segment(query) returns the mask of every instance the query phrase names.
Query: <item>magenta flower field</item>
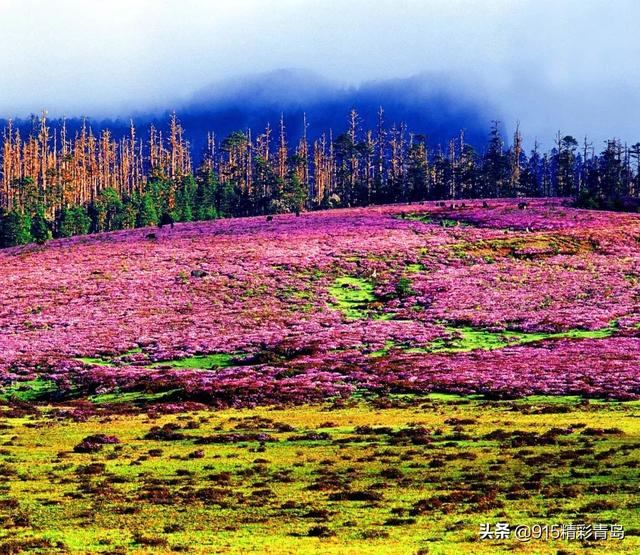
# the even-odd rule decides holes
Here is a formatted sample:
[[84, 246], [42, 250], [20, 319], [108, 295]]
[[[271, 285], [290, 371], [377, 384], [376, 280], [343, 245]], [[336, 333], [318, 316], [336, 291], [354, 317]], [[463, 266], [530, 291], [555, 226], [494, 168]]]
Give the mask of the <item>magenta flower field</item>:
[[540, 394], [564, 394], [623, 399], [640, 398], [640, 215], [574, 210], [558, 199], [529, 201], [525, 210], [511, 200], [402, 205], [276, 216], [270, 221], [263, 217], [177, 225], [174, 229], [124, 231], [4, 250], [0, 254], [0, 374], [4, 395], [49, 403], [76, 403], [83, 408], [125, 400], [152, 402], [169, 407], [197, 403], [220, 406], [307, 402], [357, 393], [432, 392], [477, 393], [493, 399]]

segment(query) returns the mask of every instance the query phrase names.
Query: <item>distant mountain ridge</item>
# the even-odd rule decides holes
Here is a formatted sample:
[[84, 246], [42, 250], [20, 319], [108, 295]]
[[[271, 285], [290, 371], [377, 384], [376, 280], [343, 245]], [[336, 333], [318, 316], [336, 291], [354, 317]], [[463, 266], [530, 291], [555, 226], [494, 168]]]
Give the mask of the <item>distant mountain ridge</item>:
[[[313, 139], [330, 130], [336, 135], [346, 130], [348, 113], [353, 107], [359, 112], [363, 129], [375, 128], [378, 108], [383, 105], [385, 123], [388, 128], [403, 121], [410, 132], [426, 135], [430, 146], [445, 145], [450, 139], [458, 136], [460, 130], [464, 129], [467, 142], [479, 146], [485, 143], [490, 120], [497, 118], [496, 110], [487, 103], [462, 96], [455, 84], [440, 75], [422, 74], [407, 78], [366, 82], [356, 87], [345, 86], [325, 79], [310, 71], [293, 69], [279, 70], [222, 81], [195, 92], [188, 100], [177, 102], [163, 113], [141, 111], [132, 117], [141, 136], [146, 136], [146, 128], [152, 123], [161, 129], [166, 127], [169, 113], [175, 110], [184, 128], [196, 158], [204, 145], [207, 133], [213, 130], [218, 138], [223, 138], [233, 131], [251, 129], [256, 133], [261, 133], [268, 121], [275, 129], [282, 113], [285, 119], [288, 140], [292, 146], [302, 133], [304, 113], [307, 117], [309, 137]], [[88, 120], [95, 132], [108, 127], [116, 138], [129, 132], [129, 118]], [[68, 131], [72, 134], [80, 128], [83, 120], [79, 116], [66, 119]], [[29, 133], [32, 123], [27, 119], [20, 119], [15, 121], [23, 136]], [[50, 121], [53, 128], [60, 124], [60, 119]], [[6, 120], [0, 120], [0, 125], [6, 124]]]
[[177, 110], [186, 130], [204, 130], [201, 125], [206, 124], [211, 129], [223, 130], [225, 134], [235, 129], [262, 130], [268, 120], [274, 128], [283, 113], [289, 138], [297, 139], [302, 132], [304, 113], [309, 123], [309, 134], [313, 138], [331, 129], [338, 134], [346, 128], [349, 111], [354, 108], [359, 112], [363, 128], [375, 128], [379, 106], [383, 106], [385, 113], [384, 117], [387, 127], [405, 122], [409, 131], [426, 135], [431, 146], [444, 144], [464, 128], [468, 142], [480, 145], [485, 142], [490, 120], [496, 117], [493, 108], [457, 94], [454, 84], [437, 75], [420, 75], [408, 78], [366, 82], [356, 87], [349, 87], [334, 83], [308, 71], [300, 70], [278, 70], [272, 72], [230, 80], [199, 91]]

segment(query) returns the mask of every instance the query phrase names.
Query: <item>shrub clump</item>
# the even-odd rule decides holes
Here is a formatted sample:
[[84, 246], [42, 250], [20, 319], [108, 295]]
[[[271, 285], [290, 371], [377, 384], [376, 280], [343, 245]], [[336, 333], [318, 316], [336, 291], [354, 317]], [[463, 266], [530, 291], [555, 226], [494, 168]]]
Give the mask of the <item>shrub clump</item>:
[[120, 442], [119, 437], [102, 434], [95, 434], [86, 437], [72, 449], [77, 453], [93, 453], [101, 451], [104, 445], [113, 444], [119, 444]]

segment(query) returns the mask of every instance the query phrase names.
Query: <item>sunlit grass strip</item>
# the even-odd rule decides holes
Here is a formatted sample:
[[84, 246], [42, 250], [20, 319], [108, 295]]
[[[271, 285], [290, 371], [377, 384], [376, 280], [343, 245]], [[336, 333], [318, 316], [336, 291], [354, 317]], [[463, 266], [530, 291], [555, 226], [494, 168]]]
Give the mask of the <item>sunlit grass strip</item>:
[[409, 353], [456, 353], [469, 352], [475, 350], [493, 350], [513, 346], [523, 345], [553, 339], [598, 339], [610, 337], [615, 333], [617, 327], [613, 324], [604, 328], [593, 330], [587, 330], [577, 329], [554, 333], [540, 332], [502, 331], [497, 332], [465, 326], [459, 327], [447, 326], [443, 328], [450, 334], [450, 338], [438, 339], [423, 347], [412, 347], [408, 348], [396, 344], [392, 341], [387, 341], [384, 349], [373, 352], [370, 356], [383, 356], [391, 350], [396, 348]]
[[[533, 396], [511, 401], [490, 402], [472, 395], [433, 394], [424, 396], [396, 395], [348, 403], [188, 412], [173, 415], [92, 417], [81, 420], [51, 418], [46, 411], [20, 417], [14, 409], [0, 409], [0, 552], [32, 551], [52, 554], [97, 552], [140, 553], [210, 552], [241, 553], [416, 553], [428, 546], [429, 553], [471, 553], [485, 555], [509, 552], [510, 542], [476, 541], [480, 523], [506, 520], [520, 524], [552, 522], [616, 522], [628, 531], [624, 542], [595, 544], [599, 548], [630, 555], [640, 551], [640, 520], [634, 502], [640, 464], [638, 445], [640, 434], [637, 402], [585, 401], [578, 397]], [[86, 437], [104, 433], [119, 440], [89, 453], [74, 450]], [[523, 553], [556, 552], [579, 544], [531, 541]]]

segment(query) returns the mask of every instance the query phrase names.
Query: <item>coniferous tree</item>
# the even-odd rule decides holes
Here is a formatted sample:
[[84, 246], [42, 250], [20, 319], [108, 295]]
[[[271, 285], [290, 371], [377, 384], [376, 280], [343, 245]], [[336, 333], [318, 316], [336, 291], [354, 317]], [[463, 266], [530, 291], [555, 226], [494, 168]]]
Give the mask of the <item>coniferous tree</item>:
[[62, 237], [70, 237], [76, 235], [81, 235], [89, 233], [92, 224], [91, 220], [84, 209], [79, 206], [72, 207], [63, 209], [60, 216], [60, 221], [57, 236]]
[[176, 219], [183, 222], [188, 222], [194, 219], [195, 202], [197, 191], [197, 187], [194, 177], [189, 175], [182, 178], [180, 185], [177, 189], [176, 194]]
[[7, 247], [26, 244], [33, 240], [31, 233], [31, 220], [28, 214], [17, 210], [12, 210], [0, 217], [0, 246]]
[[598, 155], [586, 138], [579, 152], [577, 141], [571, 136], [558, 134], [554, 149], [543, 154], [536, 144], [530, 153], [525, 155], [523, 139], [517, 127], [511, 145], [505, 147], [496, 121], [492, 124], [487, 145], [480, 156], [465, 140], [464, 133], [442, 145], [429, 146], [424, 135], [409, 133], [404, 122], [385, 127], [383, 108], [379, 108], [375, 129], [365, 129], [358, 112], [351, 110], [342, 133], [326, 132], [311, 138], [305, 115], [302, 132], [294, 148], [289, 151], [283, 117], [276, 142], [272, 141], [270, 124], [254, 139], [251, 130], [233, 132], [220, 144], [210, 132], [197, 170], [194, 174], [189, 144], [174, 113], [166, 130], [152, 126], [146, 139], [141, 139], [132, 122], [128, 133], [118, 139], [106, 128], [96, 134], [85, 120], [73, 136], [64, 119], [55, 130], [45, 115], [33, 118], [29, 129], [9, 121], [3, 135], [1, 152], [0, 201], [4, 245], [19, 244], [29, 240], [46, 241], [52, 232], [56, 237], [154, 224], [166, 214], [177, 222], [328, 207], [361, 206], [375, 203], [498, 196], [555, 196], [576, 197], [578, 205], [593, 208], [629, 209], [639, 205], [640, 185], [640, 142], [629, 146], [612, 139]]
[[212, 167], [204, 166], [200, 168], [196, 182], [196, 188], [194, 204], [195, 208], [195, 219], [200, 220], [209, 220], [218, 217], [217, 206], [217, 198], [219, 185], [214, 171]]
[[496, 197], [505, 196], [508, 171], [508, 161], [503, 148], [504, 144], [500, 134], [498, 121], [493, 121], [491, 126], [489, 143], [484, 157], [483, 164], [484, 175], [483, 184], [483, 196], [492, 197]]
[[457, 179], [459, 190], [457, 197], [462, 198], [472, 198], [477, 195], [479, 183], [479, 179], [477, 159], [477, 155], [475, 149], [470, 145], [463, 142], [460, 158], [457, 169], [458, 175]]
[[145, 193], [140, 198], [139, 208], [137, 216], [137, 223], [138, 227], [156, 226], [159, 221], [157, 210], [151, 194]]
[[556, 179], [555, 191], [558, 196], [573, 196], [576, 192], [576, 177], [575, 173], [576, 159], [576, 149], [578, 144], [575, 138], [569, 135], [562, 137], [559, 132], [556, 141], [556, 148], [553, 158], [553, 164], [555, 165]]
[[409, 149], [407, 177], [408, 187], [408, 196], [410, 201], [417, 201], [427, 198], [429, 193], [429, 167], [426, 143], [426, 138], [422, 135], [418, 135], [413, 138], [413, 142]]
[[43, 244], [52, 237], [49, 223], [46, 218], [42, 207], [38, 207], [31, 220], [31, 225], [30, 234], [34, 241], [40, 244]]

